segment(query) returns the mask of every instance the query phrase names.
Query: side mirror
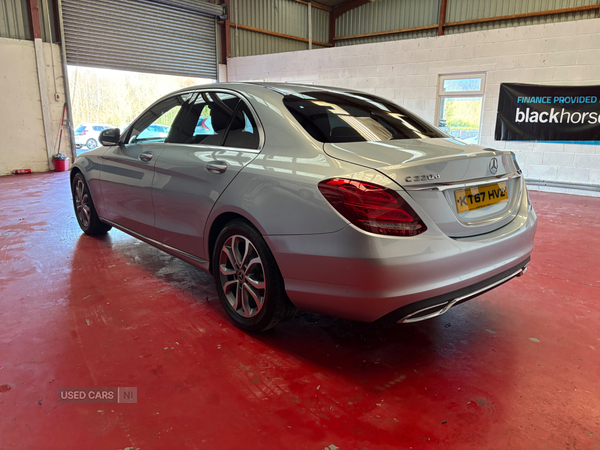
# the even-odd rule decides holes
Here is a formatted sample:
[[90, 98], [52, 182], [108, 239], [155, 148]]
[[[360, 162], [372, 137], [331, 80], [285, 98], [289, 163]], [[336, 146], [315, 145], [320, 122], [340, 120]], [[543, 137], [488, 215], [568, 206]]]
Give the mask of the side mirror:
[[120, 137], [121, 132], [119, 128], [112, 128], [110, 129], [106, 129], [102, 131], [99, 135], [98, 140], [102, 146], [112, 146], [119, 145]]

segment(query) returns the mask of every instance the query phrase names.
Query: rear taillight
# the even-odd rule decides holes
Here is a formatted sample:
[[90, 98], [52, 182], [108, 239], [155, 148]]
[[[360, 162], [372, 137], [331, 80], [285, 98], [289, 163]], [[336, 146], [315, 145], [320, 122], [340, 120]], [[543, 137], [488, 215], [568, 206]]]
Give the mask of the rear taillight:
[[320, 182], [318, 186], [321, 193], [340, 214], [354, 225], [366, 231], [378, 234], [397, 236], [413, 236], [424, 232], [427, 228], [420, 218], [405, 200], [396, 191], [374, 184], [355, 180], [334, 178]]
[[88, 130], [86, 129], [84, 129], [81, 133], [81, 135], [86, 135]]

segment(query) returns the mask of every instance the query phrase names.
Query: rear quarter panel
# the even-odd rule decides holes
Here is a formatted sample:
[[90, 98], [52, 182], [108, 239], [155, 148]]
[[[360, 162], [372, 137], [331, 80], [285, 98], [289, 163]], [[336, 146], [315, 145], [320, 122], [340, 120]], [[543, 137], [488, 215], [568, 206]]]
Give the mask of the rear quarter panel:
[[283, 104], [281, 95], [276, 93], [265, 95], [261, 89], [261, 97], [254, 96], [250, 93], [245, 94], [257, 113], [265, 133], [265, 144], [260, 154], [240, 172], [219, 198], [210, 214], [204, 234], [206, 240], [204, 248], [209, 249], [209, 231], [213, 223], [222, 213], [233, 212], [239, 214], [251, 221], [264, 236], [332, 233], [346, 227], [349, 223], [335, 211], [318, 190], [318, 182], [335, 177], [343, 177], [367, 181], [386, 186], [395, 185], [389, 178], [375, 170], [328, 156], [323, 149], [323, 144], [314, 140], [297, 122]]

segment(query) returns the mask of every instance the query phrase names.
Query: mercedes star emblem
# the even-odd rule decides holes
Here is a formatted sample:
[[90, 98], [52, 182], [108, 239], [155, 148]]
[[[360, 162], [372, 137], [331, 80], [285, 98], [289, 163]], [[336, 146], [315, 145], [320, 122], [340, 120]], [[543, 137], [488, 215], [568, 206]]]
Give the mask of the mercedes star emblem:
[[498, 161], [496, 157], [492, 158], [489, 164], [489, 169], [491, 173], [492, 174], [496, 174], [498, 170]]

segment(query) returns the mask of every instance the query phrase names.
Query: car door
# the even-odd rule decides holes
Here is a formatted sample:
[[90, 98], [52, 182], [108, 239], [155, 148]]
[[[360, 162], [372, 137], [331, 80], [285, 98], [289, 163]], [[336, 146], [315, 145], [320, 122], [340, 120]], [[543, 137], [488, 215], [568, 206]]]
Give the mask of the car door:
[[154, 177], [154, 166], [165, 145], [165, 137], [151, 131], [155, 124], [170, 126], [178, 115], [186, 101], [190, 99], [193, 94], [179, 94], [158, 102], [147, 110], [131, 125], [123, 139], [123, 144], [112, 147], [103, 155], [101, 178], [101, 186], [107, 219], [123, 227], [153, 239], [158, 238], [154, 229], [154, 209], [152, 201], [152, 181]]
[[263, 140], [263, 133], [249, 104], [237, 94], [220, 90], [205, 90], [200, 92], [191, 105], [184, 120], [175, 124], [170, 133], [165, 148], [156, 161], [152, 192], [155, 209], [155, 223], [159, 240], [164, 244], [201, 258], [207, 258], [203, 244], [205, 223], [213, 206], [221, 194], [243, 167], [257, 157]]

